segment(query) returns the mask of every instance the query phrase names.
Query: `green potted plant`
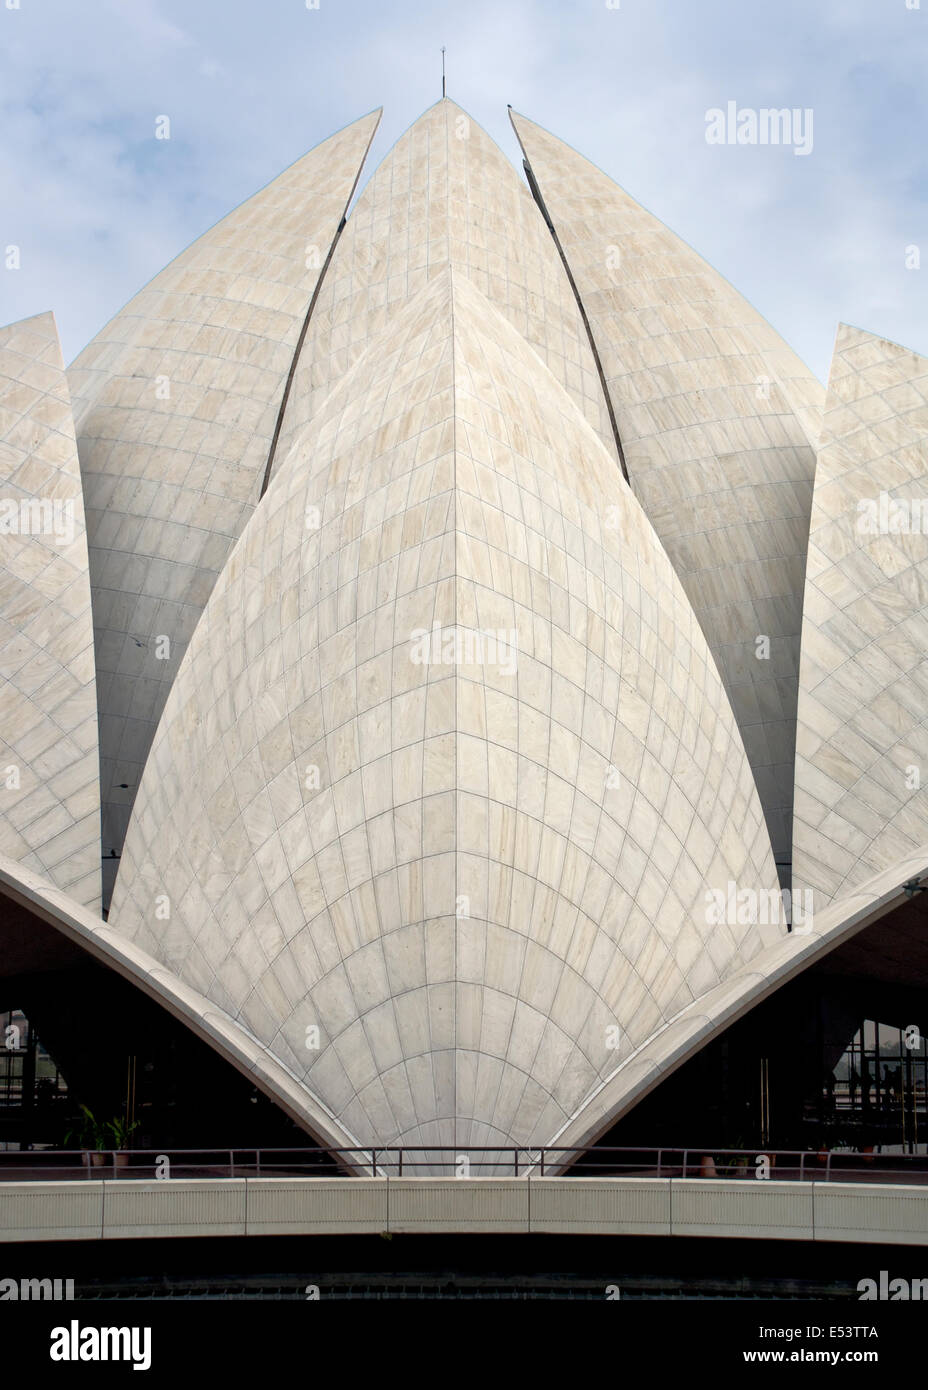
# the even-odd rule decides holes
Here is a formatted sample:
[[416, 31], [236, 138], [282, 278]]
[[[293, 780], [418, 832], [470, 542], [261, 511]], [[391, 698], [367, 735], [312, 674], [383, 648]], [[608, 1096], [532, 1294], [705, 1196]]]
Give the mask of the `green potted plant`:
[[748, 1143], [743, 1135], [736, 1135], [730, 1142], [732, 1148], [715, 1154], [715, 1163], [718, 1175], [733, 1177], [745, 1176], [748, 1170], [754, 1166]]
[[105, 1123], [98, 1121], [88, 1106], [80, 1102], [81, 1117], [64, 1135], [64, 1145], [76, 1144], [81, 1149], [84, 1166], [102, 1167], [105, 1162], [105, 1152], [108, 1133], [108, 1127]]
[[106, 1123], [105, 1128], [112, 1137], [114, 1150], [114, 1166], [119, 1167], [127, 1167], [129, 1158], [128, 1147], [130, 1137], [139, 1126], [140, 1121], [134, 1121], [130, 1123], [122, 1116], [118, 1116]]

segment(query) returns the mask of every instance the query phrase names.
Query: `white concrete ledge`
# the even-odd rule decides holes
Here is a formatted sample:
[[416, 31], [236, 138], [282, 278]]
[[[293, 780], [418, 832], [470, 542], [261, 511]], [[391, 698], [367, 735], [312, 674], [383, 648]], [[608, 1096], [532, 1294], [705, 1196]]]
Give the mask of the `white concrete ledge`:
[[331, 1178], [293, 1179], [249, 1178], [246, 1182], [246, 1225], [248, 1235], [305, 1234], [339, 1233], [347, 1229], [354, 1233], [377, 1233], [390, 1229], [387, 1194], [388, 1179], [384, 1177], [358, 1180]]
[[87, 1181], [58, 1181], [52, 1182], [0, 1182], [0, 1241], [9, 1242], [29, 1241], [99, 1239], [103, 1233], [104, 1182]]
[[531, 1229], [529, 1220], [530, 1180], [473, 1177], [468, 1179], [440, 1178], [387, 1179], [389, 1230], [397, 1232], [527, 1232]]
[[[711, 1236], [730, 1235], [743, 1238], [767, 1237], [777, 1239], [810, 1240], [815, 1237], [814, 1205], [822, 1185], [812, 1183], [780, 1182], [750, 1178], [736, 1181], [700, 1180], [676, 1181], [672, 1183], [672, 1222], [674, 1235]], [[922, 1196], [928, 1209], [928, 1188]]]
[[641, 1178], [605, 1179], [532, 1178], [528, 1182], [530, 1194], [530, 1231], [553, 1233], [592, 1233], [638, 1235], [644, 1234], [667, 1235], [672, 1234], [670, 1180]]
[[161, 1181], [103, 1180], [103, 1235], [104, 1239], [215, 1235], [247, 1235], [245, 1179], [179, 1179]]
[[913, 1185], [897, 1186], [865, 1184], [820, 1184], [816, 1186], [815, 1205], [816, 1240], [849, 1240], [872, 1243], [901, 1244], [928, 1244], [928, 1191]]
[[521, 1178], [269, 1178], [17, 1182], [0, 1183], [0, 1242], [292, 1234], [449, 1233], [537, 1233], [682, 1236], [928, 1245], [928, 1189], [905, 1185], [762, 1181], [750, 1179], [563, 1178], [530, 1176]]

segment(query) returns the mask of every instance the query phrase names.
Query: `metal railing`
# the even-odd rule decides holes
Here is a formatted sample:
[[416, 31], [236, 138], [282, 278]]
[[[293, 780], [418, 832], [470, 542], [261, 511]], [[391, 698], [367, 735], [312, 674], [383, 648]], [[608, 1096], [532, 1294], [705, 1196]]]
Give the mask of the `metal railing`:
[[161, 1178], [322, 1177], [539, 1177], [565, 1175], [576, 1179], [618, 1177], [751, 1180], [761, 1177], [779, 1181], [928, 1183], [928, 1156], [834, 1151], [686, 1148], [543, 1147], [379, 1146], [367, 1149], [235, 1147], [224, 1148], [105, 1151], [56, 1150], [0, 1151], [0, 1182], [55, 1180], [149, 1180]]

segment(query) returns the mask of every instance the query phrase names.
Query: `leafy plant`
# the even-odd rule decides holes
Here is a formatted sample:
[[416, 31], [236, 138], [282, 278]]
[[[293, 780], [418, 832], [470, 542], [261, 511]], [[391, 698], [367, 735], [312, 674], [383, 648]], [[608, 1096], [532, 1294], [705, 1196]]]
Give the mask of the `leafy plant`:
[[64, 1142], [66, 1146], [74, 1143], [77, 1147], [86, 1150], [104, 1151], [111, 1147], [118, 1150], [125, 1149], [132, 1134], [139, 1127], [140, 1121], [128, 1123], [124, 1117], [117, 1116], [107, 1121], [99, 1121], [87, 1105], [80, 1103], [81, 1118], [65, 1133]]
[[[717, 1170], [720, 1174], [729, 1173], [734, 1175], [752, 1166], [752, 1159], [750, 1153], [725, 1152], [715, 1155]], [[742, 1135], [737, 1135], [732, 1144], [732, 1149], [737, 1150], [748, 1148]]]
[[80, 1103], [81, 1118], [65, 1133], [64, 1142], [66, 1146], [74, 1142], [80, 1149], [102, 1151], [106, 1148], [108, 1128], [106, 1123], [98, 1121], [87, 1105]]
[[112, 1136], [114, 1149], [121, 1150], [127, 1148], [129, 1139], [134, 1131], [139, 1128], [140, 1122], [135, 1120], [130, 1124], [122, 1117], [114, 1117], [114, 1119], [106, 1123], [105, 1128]]

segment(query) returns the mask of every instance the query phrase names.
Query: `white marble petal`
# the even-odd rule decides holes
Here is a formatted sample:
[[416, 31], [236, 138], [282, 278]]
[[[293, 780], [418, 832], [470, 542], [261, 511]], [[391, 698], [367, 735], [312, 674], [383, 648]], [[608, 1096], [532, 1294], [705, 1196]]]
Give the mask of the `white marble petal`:
[[776, 889], [776, 874], [759, 800], [734, 716], [692, 608], [644, 513], [624, 484], [608, 521], [600, 506], [617, 468], [598, 436], [534, 350], [464, 274], [446, 268], [396, 313], [295, 440], [218, 581], [168, 700], [129, 828], [109, 923], [257, 1036], [359, 1142], [470, 1145], [541, 1143], [559, 1130], [594, 1085], [668, 1018], [779, 939], [778, 927], [708, 924], [706, 884]]
[[861, 329], [840, 325], [832, 364], [814, 494], [803, 620], [797, 742], [793, 880], [798, 888], [812, 888], [817, 904], [842, 899], [861, 883], [928, 841], [928, 807], [925, 786], [928, 775], [928, 359]]
[[444, 98], [426, 111], [397, 142], [357, 199], [325, 279], [298, 367], [277, 453], [278, 461], [345, 372], [385, 329], [392, 313], [450, 265], [467, 277], [525, 338], [614, 453], [607, 409], [585, 328], [567, 276], [541, 215], [513, 166], [479, 125], [453, 101]]
[[53, 314], [45, 313], [0, 329], [0, 853], [35, 871], [85, 905], [99, 910], [101, 886], [99, 753], [87, 539], [71, 403]]
[[823, 393], [819, 383], [766, 322], [720, 274], [590, 162], [527, 118], [513, 114], [513, 122], [578, 287], [602, 364], [632, 486], [676, 568], [722, 674], [748, 750], [777, 859], [788, 887], [797, 684], [804, 567], [815, 456]]
[[[69, 370], [87, 510], [100, 720], [104, 853], [119, 852], [140, 776], [167, 693], [218, 573], [258, 500], [286, 383], [311, 299], [380, 117], [374, 111], [322, 143], [198, 239], [150, 282], [85, 348]], [[116, 861], [105, 861], [107, 891]]]

